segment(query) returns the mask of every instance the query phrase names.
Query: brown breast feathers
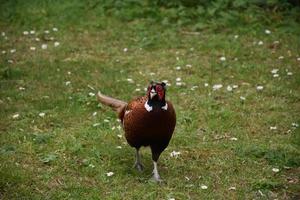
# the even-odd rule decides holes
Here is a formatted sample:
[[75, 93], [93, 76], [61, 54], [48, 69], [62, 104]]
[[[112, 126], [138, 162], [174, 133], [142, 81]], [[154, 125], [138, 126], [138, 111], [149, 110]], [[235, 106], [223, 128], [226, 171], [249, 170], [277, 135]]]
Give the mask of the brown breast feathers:
[[160, 145], [165, 148], [168, 144], [170, 140], [174, 130], [176, 122], [176, 115], [173, 107], [171, 103], [167, 101], [168, 106], [167, 110], [162, 109], [158, 107], [149, 112], [144, 107], [147, 97], [141, 97], [130, 101], [124, 111], [123, 118], [123, 124], [125, 132], [125, 136], [129, 144], [133, 147], [138, 148], [142, 146]]

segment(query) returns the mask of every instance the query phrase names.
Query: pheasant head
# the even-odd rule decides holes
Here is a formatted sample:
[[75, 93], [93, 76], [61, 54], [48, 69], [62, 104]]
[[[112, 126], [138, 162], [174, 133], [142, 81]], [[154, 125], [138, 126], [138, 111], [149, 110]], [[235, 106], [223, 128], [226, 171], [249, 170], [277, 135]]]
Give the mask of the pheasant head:
[[145, 107], [148, 112], [152, 111], [153, 109], [153, 107], [162, 109], [167, 110], [167, 104], [165, 99], [166, 91], [166, 84], [163, 82], [157, 82], [151, 81], [151, 82], [147, 89], [147, 94], [148, 100], [145, 104]]

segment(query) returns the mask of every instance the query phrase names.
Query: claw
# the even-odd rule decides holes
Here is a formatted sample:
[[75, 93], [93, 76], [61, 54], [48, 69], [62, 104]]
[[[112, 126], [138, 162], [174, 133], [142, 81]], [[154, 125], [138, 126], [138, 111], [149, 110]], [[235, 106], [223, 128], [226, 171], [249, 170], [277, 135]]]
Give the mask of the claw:
[[153, 177], [152, 177], [154, 181], [158, 183], [162, 183], [164, 181], [159, 177], [161, 176], [156, 176], [154, 173]]
[[138, 171], [142, 172], [144, 170], [144, 166], [140, 163], [136, 162], [133, 167], [137, 169]]
[[141, 157], [140, 156], [139, 149], [136, 149], [136, 160], [134, 165], [134, 169], [135, 167], [138, 171], [142, 172], [144, 168], [144, 167], [141, 162]]
[[157, 164], [154, 160], [153, 165], [154, 163], [153, 175], [153, 179], [158, 183], [162, 183], [163, 181], [160, 177], [160, 176], [157, 169]]

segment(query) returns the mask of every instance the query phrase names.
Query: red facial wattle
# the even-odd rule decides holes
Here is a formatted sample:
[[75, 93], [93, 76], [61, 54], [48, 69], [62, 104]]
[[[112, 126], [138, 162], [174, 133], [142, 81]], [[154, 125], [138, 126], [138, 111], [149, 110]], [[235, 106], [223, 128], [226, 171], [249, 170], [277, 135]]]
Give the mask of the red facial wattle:
[[164, 96], [164, 90], [162, 86], [160, 85], [156, 85], [156, 91], [160, 100], [163, 100]]

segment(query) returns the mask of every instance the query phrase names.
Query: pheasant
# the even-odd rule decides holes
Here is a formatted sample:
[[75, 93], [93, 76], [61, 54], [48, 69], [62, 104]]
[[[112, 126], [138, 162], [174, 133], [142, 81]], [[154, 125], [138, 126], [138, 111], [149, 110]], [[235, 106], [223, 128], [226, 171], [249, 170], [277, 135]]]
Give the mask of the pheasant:
[[118, 116], [121, 121], [125, 133], [125, 137], [129, 145], [136, 149], [136, 160], [134, 165], [140, 172], [144, 168], [141, 162], [140, 152], [139, 151], [142, 146], [150, 146], [152, 155], [153, 165], [153, 177], [155, 181], [160, 182], [162, 181], [158, 172], [157, 165], [158, 160], [161, 154], [168, 145], [174, 131], [176, 123], [176, 116], [175, 111], [171, 102], [165, 100], [166, 92], [166, 84], [163, 82], [154, 82], [152, 81], [147, 89], [147, 94], [144, 96], [136, 98], [127, 103], [123, 101], [106, 96], [98, 92], [97, 97], [100, 102], [113, 108], [118, 114]]

